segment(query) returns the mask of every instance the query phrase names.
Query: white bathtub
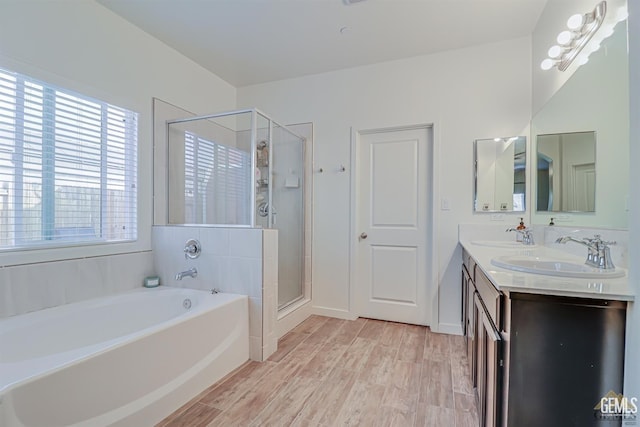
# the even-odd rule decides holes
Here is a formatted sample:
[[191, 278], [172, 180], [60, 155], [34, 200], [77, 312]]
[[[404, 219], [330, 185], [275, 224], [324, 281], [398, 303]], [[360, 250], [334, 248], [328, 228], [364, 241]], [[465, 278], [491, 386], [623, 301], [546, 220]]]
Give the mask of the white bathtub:
[[210, 385], [249, 359], [248, 298], [240, 295], [211, 293], [184, 289], [160, 287], [155, 289], [141, 289], [109, 297], [71, 304], [0, 320], [0, 427], [111, 426], [152, 426]]

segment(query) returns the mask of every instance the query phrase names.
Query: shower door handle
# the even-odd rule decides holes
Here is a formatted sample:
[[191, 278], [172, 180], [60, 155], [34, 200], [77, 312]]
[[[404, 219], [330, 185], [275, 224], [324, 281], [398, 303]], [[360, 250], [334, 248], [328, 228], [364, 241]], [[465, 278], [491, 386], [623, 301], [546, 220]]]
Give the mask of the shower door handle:
[[363, 232], [362, 232], [359, 237], [359, 240], [363, 240], [367, 238], [368, 237], [367, 233]]

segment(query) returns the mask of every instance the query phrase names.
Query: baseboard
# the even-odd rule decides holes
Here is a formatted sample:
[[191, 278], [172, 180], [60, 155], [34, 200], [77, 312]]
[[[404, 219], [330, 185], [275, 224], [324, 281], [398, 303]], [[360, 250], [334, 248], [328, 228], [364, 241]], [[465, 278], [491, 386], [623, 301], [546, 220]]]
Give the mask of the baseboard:
[[276, 323], [275, 331], [279, 339], [306, 319], [312, 314], [311, 300], [306, 300], [299, 304], [297, 304], [290, 309], [289, 308], [285, 309], [283, 313], [279, 313]]
[[463, 335], [462, 326], [461, 324], [455, 323], [439, 323], [437, 326], [437, 331], [434, 331], [434, 332], [446, 334], [457, 335]]
[[347, 320], [355, 320], [359, 317], [348, 311], [324, 307], [313, 306], [312, 309], [312, 314], [330, 317]]

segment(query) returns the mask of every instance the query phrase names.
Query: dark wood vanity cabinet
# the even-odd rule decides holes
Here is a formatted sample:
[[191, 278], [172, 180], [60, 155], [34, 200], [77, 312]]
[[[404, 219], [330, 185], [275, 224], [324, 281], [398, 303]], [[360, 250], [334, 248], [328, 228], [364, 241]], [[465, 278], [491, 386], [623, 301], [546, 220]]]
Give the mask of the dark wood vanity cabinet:
[[500, 426], [502, 413], [502, 393], [504, 362], [503, 340], [499, 331], [499, 326], [501, 318], [501, 306], [502, 296], [477, 267], [473, 259], [464, 250], [463, 254], [462, 279], [462, 299], [463, 327], [467, 342], [467, 352], [470, 370], [469, 374], [475, 391], [480, 426]]
[[620, 420], [604, 421], [596, 418], [593, 407], [610, 391], [622, 393], [626, 302], [571, 297], [516, 293], [507, 294], [500, 293], [465, 250], [463, 252], [462, 279], [462, 322], [467, 341], [470, 376], [476, 396], [479, 423], [480, 427], [561, 426], [621, 426]]

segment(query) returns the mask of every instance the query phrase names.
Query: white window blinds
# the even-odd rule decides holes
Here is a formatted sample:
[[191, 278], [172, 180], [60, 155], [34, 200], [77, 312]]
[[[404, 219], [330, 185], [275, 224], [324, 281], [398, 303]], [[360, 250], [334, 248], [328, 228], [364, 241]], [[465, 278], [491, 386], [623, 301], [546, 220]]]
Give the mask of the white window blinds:
[[16, 73], [0, 69], [0, 249], [48, 244], [55, 245], [83, 242], [136, 240], [137, 234], [137, 113], [59, 88]]
[[185, 223], [233, 224], [250, 224], [249, 200], [251, 188], [251, 159], [249, 153], [239, 149], [211, 141], [187, 131], [185, 135]]

